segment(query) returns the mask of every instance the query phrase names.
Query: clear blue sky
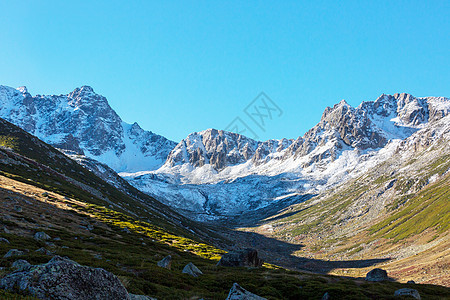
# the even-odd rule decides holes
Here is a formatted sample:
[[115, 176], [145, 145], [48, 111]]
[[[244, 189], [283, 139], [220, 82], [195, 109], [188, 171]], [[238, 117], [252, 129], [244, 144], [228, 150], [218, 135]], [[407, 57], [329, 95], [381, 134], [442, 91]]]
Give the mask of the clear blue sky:
[[263, 90], [285, 113], [267, 124], [266, 132], [258, 131], [260, 139], [298, 137], [318, 122], [325, 107], [345, 99], [354, 107], [364, 100], [373, 100], [383, 93], [407, 92], [417, 96], [450, 96], [450, 1], [190, 1], [70, 1], [4, 1], [0, 3], [0, 84], [14, 86], [26, 85], [32, 94], [65, 94], [82, 85], [89, 85], [108, 98], [111, 105], [126, 122], [137, 122], [144, 128], [178, 141], [191, 132], [212, 128], [224, 129], [236, 116], [243, 116], [242, 109]]

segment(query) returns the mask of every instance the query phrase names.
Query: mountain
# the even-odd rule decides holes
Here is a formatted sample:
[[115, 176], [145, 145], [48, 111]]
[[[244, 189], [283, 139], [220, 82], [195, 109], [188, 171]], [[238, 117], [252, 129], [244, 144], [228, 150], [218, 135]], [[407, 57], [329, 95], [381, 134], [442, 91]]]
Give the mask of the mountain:
[[153, 170], [159, 168], [164, 162], [169, 152], [175, 147], [175, 143], [161, 136], [142, 129], [137, 123], [131, 124], [125, 123], [109, 105], [106, 98], [95, 93], [91, 87], [83, 86], [66, 95], [31, 96], [24, 86], [17, 89], [0, 85], [0, 116], [55, 147], [66, 151], [72, 154], [81, 154], [106, 164], [116, 171], [130, 171]]
[[[336, 186], [304, 202], [282, 209], [266, 218], [259, 219], [256, 227], [250, 222], [242, 230], [260, 234], [266, 237], [291, 243], [302, 246], [300, 251], [295, 252], [293, 258], [290, 254], [280, 255], [268, 242], [258, 246], [268, 252], [278, 256], [279, 263], [294, 264], [301, 269], [309, 269], [317, 271], [318, 266], [302, 260], [304, 257], [334, 261], [369, 259], [385, 257], [390, 259], [379, 265], [396, 279], [402, 278], [420, 283], [431, 283], [449, 286], [450, 282], [447, 270], [450, 252], [450, 115], [431, 122], [431, 123], [398, 143], [392, 155], [360, 175]], [[335, 266], [331, 273], [348, 276], [362, 276], [370, 268], [350, 269]], [[262, 213], [257, 211], [240, 217], [245, 220], [255, 220], [255, 216]]]
[[294, 140], [271, 140], [264, 142], [259, 142], [238, 134], [213, 129], [191, 134], [183, 140], [170, 152], [164, 165], [156, 171], [120, 174], [131, 182], [131, 184], [190, 216], [197, 216], [199, 220], [238, 215], [250, 210], [260, 209], [272, 205], [277, 210], [281, 202], [288, 203], [305, 200], [332, 187], [362, 174], [371, 168], [394, 155], [402, 140], [434, 124], [450, 113], [450, 100], [443, 97], [431, 97], [417, 98], [405, 93], [392, 95], [382, 95], [374, 101], [363, 102], [356, 109], [343, 101], [331, 107], [326, 108], [319, 123], [301, 137]]

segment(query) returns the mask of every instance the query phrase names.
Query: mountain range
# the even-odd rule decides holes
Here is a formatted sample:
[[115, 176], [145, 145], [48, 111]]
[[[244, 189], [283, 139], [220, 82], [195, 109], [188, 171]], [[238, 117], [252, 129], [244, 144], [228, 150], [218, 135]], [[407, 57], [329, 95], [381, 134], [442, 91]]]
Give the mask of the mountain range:
[[[132, 125], [123, 122], [104, 97], [95, 93], [91, 87], [83, 86], [66, 95], [31, 96], [25, 87], [16, 89], [0, 85], [0, 117], [15, 124], [81, 162], [90, 159], [106, 164], [137, 188], [193, 219], [204, 221], [238, 216], [248, 211], [288, 205], [302, 201], [358, 176], [394, 155], [402, 141], [433, 125], [450, 113], [450, 99], [443, 97], [415, 97], [409, 94], [382, 95], [374, 101], [363, 102], [356, 108], [352, 107], [343, 100], [334, 106], [325, 109], [318, 124], [297, 139], [270, 140], [263, 142], [254, 140], [239, 134], [213, 129], [192, 133], [177, 144], [159, 135], [143, 130], [136, 122]], [[91, 166], [100, 175], [99, 168]]]

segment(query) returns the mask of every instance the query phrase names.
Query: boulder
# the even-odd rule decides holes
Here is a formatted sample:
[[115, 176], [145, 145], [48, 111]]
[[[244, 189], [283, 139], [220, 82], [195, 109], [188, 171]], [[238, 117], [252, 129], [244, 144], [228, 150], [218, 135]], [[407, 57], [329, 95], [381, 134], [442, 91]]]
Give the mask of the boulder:
[[171, 255], [169, 255], [167, 256], [157, 263], [158, 266], [161, 267], [168, 269], [171, 269], [171, 262], [172, 258]]
[[267, 299], [254, 294], [246, 290], [236, 283], [235, 282], [229, 292], [228, 296], [225, 300], [267, 300]]
[[106, 299], [129, 300], [128, 294], [125, 288], [117, 277], [111, 273], [99, 268], [92, 268], [87, 266], [83, 266], [67, 258], [63, 258], [59, 256], [54, 256], [48, 263], [29, 267], [23, 271], [16, 271], [3, 277], [0, 281], [0, 289], [28, 292], [33, 296], [41, 299], [70, 300]]
[[366, 274], [366, 276], [365, 280], [368, 281], [376, 282], [389, 280], [387, 273], [385, 270], [379, 268], [375, 268]]
[[44, 232], [38, 232], [34, 234], [34, 239], [40, 241], [50, 240], [52, 238], [49, 235]]
[[15, 256], [20, 256], [25, 255], [25, 251], [23, 251], [16, 249], [11, 249], [2, 257], [7, 258]]
[[196, 267], [192, 262], [190, 262], [183, 268], [182, 273], [188, 274], [194, 277], [198, 277], [198, 276], [203, 274], [201, 270]]
[[263, 261], [258, 257], [258, 253], [255, 249], [247, 248], [249, 249], [238, 250], [229, 252], [223, 255], [217, 265], [219, 266], [232, 267], [258, 267], [262, 266]]
[[28, 261], [24, 260], [18, 260], [14, 262], [13, 262], [11, 266], [13, 269], [18, 270], [20, 271], [25, 269], [31, 266], [31, 265]]
[[396, 290], [394, 294], [396, 296], [410, 296], [415, 298], [416, 299], [420, 300], [421, 298], [419, 293], [417, 290], [408, 288], [401, 288], [403, 289]]

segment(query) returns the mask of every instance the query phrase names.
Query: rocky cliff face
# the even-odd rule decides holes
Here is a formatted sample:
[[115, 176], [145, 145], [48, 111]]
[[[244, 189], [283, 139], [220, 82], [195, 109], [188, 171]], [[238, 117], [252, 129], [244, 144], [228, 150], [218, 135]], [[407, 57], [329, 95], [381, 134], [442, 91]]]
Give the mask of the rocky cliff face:
[[85, 86], [78, 88], [66, 95], [31, 96], [24, 86], [16, 89], [0, 85], [0, 116], [57, 148], [77, 154], [83, 154], [107, 164], [117, 171], [134, 171], [158, 169], [166, 159], [168, 154], [176, 144], [168, 139], [148, 131], [143, 130], [137, 123], [131, 125], [123, 122], [114, 110], [110, 107], [106, 98], [95, 93], [91, 87]]
[[182, 141], [171, 151], [165, 164], [156, 171], [130, 175], [126, 178], [136, 187], [171, 205], [190, 214], [197, 213], [204, 217], [226, 215], [238, 215], [250, 210], [256, 210], [281, 201], [302, 201], [310, 195], [316, 194], [362, 174], [372, 167], [394, 155], [401, 141], [413, 135], [417, 132], [432, 126], [450, 113], [450, 100], [443, 97], [416, 98], [408, 94], [396, 94], [394, 95], [382, 95], [374, 101], [363, 102], [356, 108], [352, 107], [344, 101], [325, 109], [319, 123], [303, 135], [295, 140], [273, 140], [259, 142], [238, 134], [212, 129], [192, 134]]

